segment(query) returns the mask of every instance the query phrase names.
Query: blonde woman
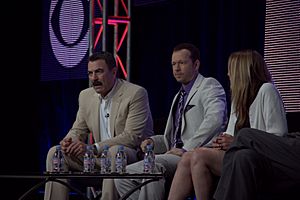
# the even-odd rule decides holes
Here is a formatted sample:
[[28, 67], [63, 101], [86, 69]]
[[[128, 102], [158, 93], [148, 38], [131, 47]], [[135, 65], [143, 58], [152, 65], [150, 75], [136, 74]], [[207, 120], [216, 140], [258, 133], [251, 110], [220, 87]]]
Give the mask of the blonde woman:
[[271, 81], [271, 77], [263, 58], [257, 51], [249, 50], [242, 50], [244, 51], [235, 52], [230, 55], [228, 62], [228, 75], [230, 80], [231, 94], [231, 112], [228, 126], [226, 132], [222, 133], [214, 139], [211, 148], [207, 147], [196, 148], [192, 151], [185, 152], [179, 163], [172, 183], [169, 195], [169, 200], [184, 199], [195, 192], [196, 198], [200, 200], [208, 200], [212, 197], [218, 178], [221, 174], [222, 163], [225, 152], [233, 141], [234, 137], [240, 129], [248, 127], [258, 129], [276, 135], [281, 136], [287, 133], [287, 125], [284, 107], [279, 93]]

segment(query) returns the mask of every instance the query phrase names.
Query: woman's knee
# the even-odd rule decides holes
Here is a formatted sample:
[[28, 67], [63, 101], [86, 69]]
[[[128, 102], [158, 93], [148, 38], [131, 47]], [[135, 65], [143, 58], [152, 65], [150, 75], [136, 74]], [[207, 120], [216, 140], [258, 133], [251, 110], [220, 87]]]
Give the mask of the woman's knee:
[[178, 164], [178, 167], [181, 168], [189, 168], [190, 166], [190, 162], [192, 154], [192, 152], [188, 152], [184, 153]]
[[208, 152], [206, 148], [198, 148], [198, 149], [194, 151], [191, 157], [191, 164], [203, 163], [207, 162], [207, 161], [209, 157], [209, 150]]

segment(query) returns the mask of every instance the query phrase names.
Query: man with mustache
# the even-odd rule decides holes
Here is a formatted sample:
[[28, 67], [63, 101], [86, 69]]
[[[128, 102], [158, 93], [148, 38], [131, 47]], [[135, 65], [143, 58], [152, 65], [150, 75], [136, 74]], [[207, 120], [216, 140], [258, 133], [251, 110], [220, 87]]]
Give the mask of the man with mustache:
[[[127, 156], [127, 162], [132, 163], [137, 161], [137, 151], [142, 140], [153, 135], [153, 125], [147, 91], [142, 87], [121, 79], [117, 78], [117, 68], [115, 60], [112, 54], [107, 52], [95, 53], [89, 57], [88, 68], [88, 76], [92, 86], [82, 91], [79, 96], [79, 107], [76, 119], [72, 127], [68, 133], [60, 143], [64, 156], [65, 170], [70, 171], [83, 171], [83, 157], [86, 147], [88, 138], [91, 132], [94, 140], [94, 153], [99, 156], [105, 145], [110, 146], [109, 150], [112, 156], [112, 171], [115, 171], [115, 160], [114, 156], [116, 153], [119, 145], [123, 145]], [[64, 200], [68, 199], [68, 189], [59, 183], [49, 182], [46, 185], [44, 200]], [[112, 179], [103, 179], [102, 194], [101, 200], [113, 200], [118, 198], [118, 194], [116, 190]], [[48, 152], [46, 165], [47, 171], [53, 171], [51, 161], [56, 147], [52, 147]], [[99, 161], [97, 159], [96, 164], [96, 168], [100, 169]]]
[[[227, 107], [225, 91], [220, 83], [215, 78], [206, 78], [199, 73], [200, 61], [200, 53], [198, 48], [191, 44], [187, 43], [183, 43], [176, 46], [173, 50], [172, 59], [171, 63], [174, 77], [181, 85], [181, 89], [175, 97], [173, 101], [167, 122], [164, 135], [157, 135], [147, 139], [142, 142], [141, 146], [142, 150], [147, 144], [152, 143], [154, 146], [154, 150], [158, 153], [155, 158], [156, 166], [155, 170], [165, 172], [165, 179], [162, 179], [157, 182], [150, 183], [142, 187], [141, 190], [135, 192], [127, 199], [136, 200], [163, 200], [167, 195], [168, 188], [175, 173], [177, 164], [185, 152], [193, 149], [199, 146], [208, 145], [211, 143], [213, 137], [223, 131], [227, 122]], [[115, 179], [116, 186], [118, 191], [122, 196], [137, 185], [139, 181], [145, 181], [143, 180]], [[141, 161], [127, 166], [128, 173], [141, 173], [143, 169], [143, 162]]]

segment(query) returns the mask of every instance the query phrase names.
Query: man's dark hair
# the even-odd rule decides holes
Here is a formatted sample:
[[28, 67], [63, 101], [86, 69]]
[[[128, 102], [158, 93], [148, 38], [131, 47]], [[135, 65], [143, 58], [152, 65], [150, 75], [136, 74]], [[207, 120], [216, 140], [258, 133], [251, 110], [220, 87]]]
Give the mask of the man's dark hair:
[[101, 52], [96, 52], [91, 55], [91, 57], [90, 55], [88, 60], [90, 63], [90, 61], [92, 62], [98, 60], [105, 60], [105, 61], [108, 66], [108, 67], [110, 70], [114, 68], [115, 66], [116, 68], [116, 62], [114, 56], [112, 54], [108, 52], [103, 52], [103, 51]]
[[200, 60], [200, 52], [198, 48], [194, 45], [189, 43], [181, 43], [174, 47], [173, 52], [178, 51], [184, 49], [185, 49], [189, 50], [191, 54], [191, 58], [194, 63], [197, 60], [201, 61]]

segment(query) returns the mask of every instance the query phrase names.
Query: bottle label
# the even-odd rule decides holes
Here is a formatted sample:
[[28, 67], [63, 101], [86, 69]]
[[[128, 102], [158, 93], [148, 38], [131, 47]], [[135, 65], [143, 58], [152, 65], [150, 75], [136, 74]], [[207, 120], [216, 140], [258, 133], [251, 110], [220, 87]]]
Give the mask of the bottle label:
[[121, 158], [117, 158], [116, 161], [116, 172], [119, 173], [123, 173], [124, 172], [123, 165], [123, 159]]
[[55, 172], [59, 172], [60, 170], [60, 159], [58, 158], [53, 158], [53, 162], [52, 160], [53, 166], [53, 171]]
[[110, 166], [111, 166], [109, 158], [101, 158], [100, 161], [101, 173], [110, 173]]
[[154, 172], [155, 164], [155, 157], [153, 152], [148, 152], [145, 154], [144, 161], [144, 173], [152, 173]]
[[92, 170], [92, 160], [90, 159], [84, 159], [84, 172], [91, 172]]

